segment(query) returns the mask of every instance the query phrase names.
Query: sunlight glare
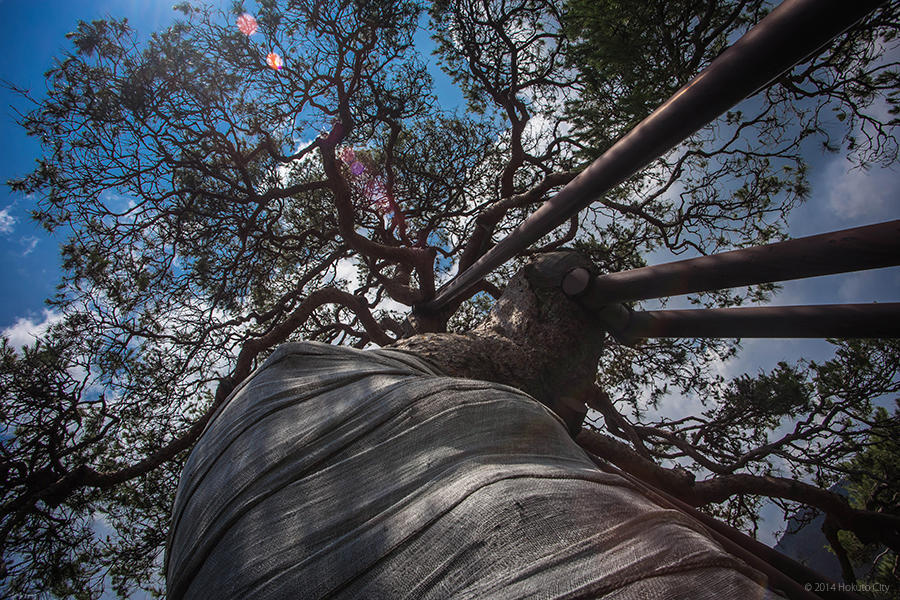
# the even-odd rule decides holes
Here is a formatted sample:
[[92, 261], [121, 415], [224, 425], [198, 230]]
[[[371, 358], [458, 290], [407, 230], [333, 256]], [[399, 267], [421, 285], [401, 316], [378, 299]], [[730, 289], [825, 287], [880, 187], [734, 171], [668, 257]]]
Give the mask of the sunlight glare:
[[258, 28], [256, 19], [248, 13], [243, 13], [237, 20], [237, 26], [240, 32], [248, 36], [250, 36], [257, 32]]
[[278, 70], [282, 69], [284, 63], [281, 57], [276, 53], [272, 52], [267, 55], [266, 61], [269, 67], [273, 69]]

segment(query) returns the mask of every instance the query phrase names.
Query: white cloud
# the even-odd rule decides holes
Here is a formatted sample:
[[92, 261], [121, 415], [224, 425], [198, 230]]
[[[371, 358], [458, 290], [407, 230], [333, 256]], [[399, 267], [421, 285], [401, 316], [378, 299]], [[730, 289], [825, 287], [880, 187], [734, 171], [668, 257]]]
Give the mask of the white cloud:
[[900, 269], [894, 268], [880, 269], [842, 275], [836, 279], [839, 284], [837, 291], [838, 300], [847, 303], [894, 302], [900, 292]]
[[696, 396], [690, 395], [683, 395], [678, 390], [674, 390], [663, 398], [656, 409], [647, 407], [645, 418], [649, 421], [665, 418], [676, 420], [692, 415], [699, 415], [704, 409], [703, 403]]
[[350, 258], [345, 258], [339, 260], [336, 264], [336, 274], [338, 279], [342, 279], [348, 282], [350, 289], [355, 289], [360, 286], [360, 282], [358, 274], [358, 270], [354, 260]]
[[458, 274], [459, 266], [459, 262], [455, 257], [450, 266], [449, 270], [445, 273], [438, 273], [435, 282], [437, 286], [443, 285], [451, 280]]
[[26, 256], [32, 252], [40, 240], [34, 236], [28, 236], [21, 239], [20, 241], [25, 248], [21, 256]]
[[[349, 291], [353, 291], [361, 286], [362, 282], [359, 276], [358, 268], [355, 260], [351, 258], [345, 258], [339, 260], [336, 264], [336, 278], [341, 279], [347, 282]], [[407, 313], [410, 307], [395, 300], [385, 295], [376, 306], [377, 309]], [[370, 291], [366, 298], [371, 302], [374, 298], [374, 292]]]
[[38, 322], [26, 317], [19, 318], [13, 325], [3, 330], [2, 335], [8, 338], [11, 346], [18, 348], [31, 344], [38, 338], [44, 335], [51, 326], [61, 321], [63, 315], [54, 311], [43, 309], [43, 320]]
[[376, 306], [377, 309], [392, 311], [398, 312], [402, 314], [409, 312], [410, 307], [399, 302], [389, 297], [385, 296]]
[[10, 214], [11, 206], [8, 206], [0, 211], [0, 233], [7, 234], [11, 233], [17, 220], [15, 217]]
[[[570, 122], [553, 119], [539, 113], [532, 116], [526, 124], [523, 134], [527, 151], [534, 155], [541, 155], [548, 149], [550, 142], [560, 137], [568, 135], [572, 128]], [[562, 107], [560, 107], [560, 115], [562, 111]]]
[[887, 218], [891, 212], [896, 212], [900, 197], [896, 187], [896, 174], [887, 169], [873, 169], [868, 171], [858, 168], [852, 168], [852, 164], [841, 156], [832, 160], [827, 169], [823, 178], [823, 188], [827, 190], [829, 207], [839, 216], [846, 219], [859, 219], [866, 222], [874, 222]]
[[[291, 171], [294, 167], [309, 162], [318, 160], [318, 154], [314, 152], [310, 152], [297, 159], [276, 166], [276, 172], [278, 179], [282, 185], [288, 185]], [[307, 148], [314, 140], [301, 140], [296, 146], [294, 153], [299, 153], [303, 148]]]

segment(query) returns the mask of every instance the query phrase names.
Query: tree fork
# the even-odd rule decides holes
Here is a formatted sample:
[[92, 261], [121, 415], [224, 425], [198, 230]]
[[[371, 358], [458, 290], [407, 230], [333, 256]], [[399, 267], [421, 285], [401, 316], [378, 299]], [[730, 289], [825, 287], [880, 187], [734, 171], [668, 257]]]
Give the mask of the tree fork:
[[471, 331], [463, 334], [443, 333], [425, 333], [400, 340], [390, 347], [413, 353], [431, 362], [447, 375], [502, 383], [523, 390], [555, 411], [567, 424], [573, 435], [577, 432], [587, 411], [584, 399], [593, 391], [597, 365], [603, 346], [604, 330], [600, 321], [565, 295], [560, 287], [566, 274], [576, 267], [596, 270], [587, 258], [572, 250], [541, 255], [518, 272], [510, 281], [485, 321]]

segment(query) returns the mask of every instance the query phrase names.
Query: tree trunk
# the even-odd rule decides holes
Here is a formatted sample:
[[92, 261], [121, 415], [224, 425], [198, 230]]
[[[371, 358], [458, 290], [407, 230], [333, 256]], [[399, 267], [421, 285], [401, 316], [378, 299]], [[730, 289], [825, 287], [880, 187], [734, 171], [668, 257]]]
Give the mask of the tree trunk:
[[597, 364], [602, 350], [605, 331], [595, 318], [562, 292], [562, 280], [569, 271], [577, 267], [596, 269], [589, 260], [575, 252], [556, 252], [541, 255], [511, 279], [485, 321], [466, 334], [426, 333], [397, 341], [392, 347], [412, 353], [427, 360], [447, 375], [504, 384], [522, 390], [549, 407], [566, 421], [574, 436], [586, 412], [585, 398], [594, 383]]
[[560, 292], [557, 285], [574, 258], [570, 255], [546, 256], [514, 278], [486, 322], [468, 335], [428, 334], [401, 341], [393, 348], [365, 351], [314, 343], [285, 344], [233, 392], [214, 415], [185, 465], [175, 503], [166, 558], [168, 598], [266, 599], [287, 598], [510, 598], [642, 597], [741, 598], [762, 597], [764, 577], [720, 548], [694, 520], [655, 504], [621, 476], [601, 471], [571, 438], [572, 425], [555, 414], [573, 406], [592, 382], [602, 338], [599, 328]]

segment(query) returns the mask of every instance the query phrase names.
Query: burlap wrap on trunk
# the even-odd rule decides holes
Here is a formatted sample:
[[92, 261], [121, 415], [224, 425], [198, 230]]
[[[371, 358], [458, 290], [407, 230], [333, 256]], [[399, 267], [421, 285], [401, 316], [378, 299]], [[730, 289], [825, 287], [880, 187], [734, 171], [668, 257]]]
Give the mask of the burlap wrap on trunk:
[[696, 524], [677, 512], [660, 508], [636, 492], [622, 478], [601, 472], [568, 435], [562, 423], [548, 409], [520, 391], [498, 384], [444, 377], [413, 355], [391, 350], [361, 351], [315, 343], [294, 343], [279, 348], [219, 409], [191, 454], [181, 478], [174, 509], [166, 559], [169, 598], [257, 600], [312, 598], [472, 598], [477, 599], [548, 598], [759, 598], [765, 594], [758, 575], [707, 538]]

